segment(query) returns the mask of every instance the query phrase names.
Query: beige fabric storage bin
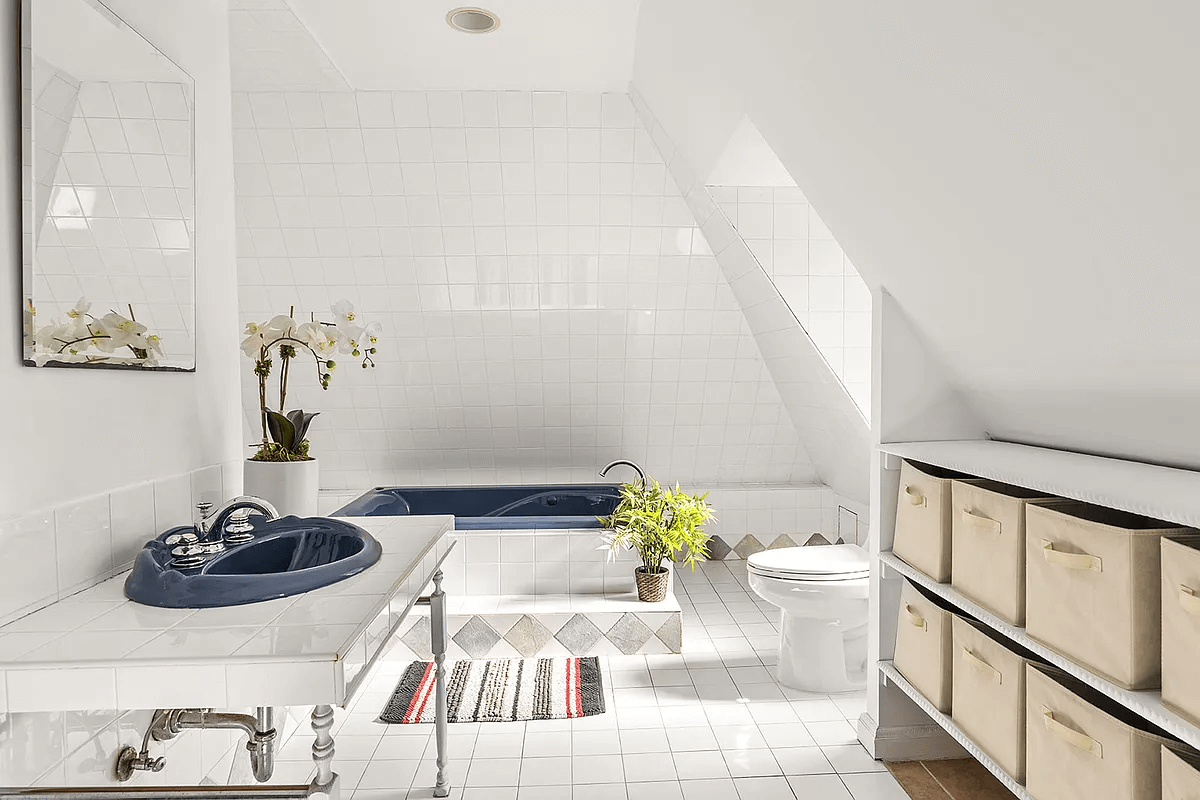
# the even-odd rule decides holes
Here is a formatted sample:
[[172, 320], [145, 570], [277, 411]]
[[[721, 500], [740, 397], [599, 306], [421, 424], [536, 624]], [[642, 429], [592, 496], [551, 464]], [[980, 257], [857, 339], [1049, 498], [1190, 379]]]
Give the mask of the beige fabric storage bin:
[[974, 621], [957, 616], [952, 619], [953, 640], [952, 699], [953, 719], [962, 731], [1019, 783], [1025, 779], [1026, 666], [1032, 655], [1010, 642], [1002, 642], [989, 630]]
[[1163, 702], [1200, 725], [1200, 534], [1163, 537], [1161, 544], [1162, 684]]
[[896, 515], [896, 523], [892, 553], [909, 564], [942, 584], [951, 580], [951, 483], [953, 479], [967, 480], [968, 476], [920, 463], [904, 461], [902, 465]]
[[1161, 747], [1172, 742], [1142, 719], [1105, 698], [1059, 670], [1031, 664], [1027, 666], [1027, 751], [1026, 788], [1036, 800], [1159, 800], [1162, 791], [1161, 768]]
[[915, 688], [941, 712], [950, 714], [952, 698], [952, 620], [955, 615], [945, 603], [905, 579], [902, 586], [894, 658], [894, 666]]
[[1028, 505], [1026, 511], [1027, 594], [1026, 627], [1029, 635], [1126, 689], [1147, 689], [1159, 686], [1161, 671], [1161, 572], [1159, 548], [1162, 535], [1188, 532], [1153, 519], [1072, 501], [1052, 506]]
[[1025, 620], [1025, 507], [1030, 502], [1053, 503], [1065, 501], [1041, 493], [986, 480], [960, 481], [952, 481], [952, 586], [963, 594], [1009, 623], [1023, 627]]
[[1162, 791], [1162, 800], [1200, 800], [1200, 754], [1172, 749], [1164, 745], [1161, 749]]

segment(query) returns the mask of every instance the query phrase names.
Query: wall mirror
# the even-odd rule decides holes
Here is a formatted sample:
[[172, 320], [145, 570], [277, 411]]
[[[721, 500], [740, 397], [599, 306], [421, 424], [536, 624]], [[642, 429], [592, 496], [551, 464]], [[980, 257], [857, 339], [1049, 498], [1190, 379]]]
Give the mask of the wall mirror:
[[23, 0], [21, 8], [23, 167], [23, 266], [24, 361], [27, 365], [172, 371], [195, 371], [195, 309], [193, 80], [98, 0]]

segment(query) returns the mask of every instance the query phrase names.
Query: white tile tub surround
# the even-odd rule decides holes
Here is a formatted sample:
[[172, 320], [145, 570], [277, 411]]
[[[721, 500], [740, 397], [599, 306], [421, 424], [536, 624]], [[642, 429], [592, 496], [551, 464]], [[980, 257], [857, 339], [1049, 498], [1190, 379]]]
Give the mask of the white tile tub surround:
[[745, 318], [785, 406], [796, 425], [819, 479], [842, 495], [864, 504], [869, 500], [869, 464], [872, 445], [868, 423], [790, 307], [742, 237], [718, 207], [693, 167], [679, 151], [636, 89], [632, 93], [633, 103], [653, 142], [706, 238]]
[[5, 555], [0, 561], [0, 626], [72, 595], [127, 569], [144, 543], [169, 528], [193, 523], [195, 503], [206, 501], [218, 504], [241, 493], [241, 463], [208, 466], [193, 472], [129, 486], [0, 522], [0, 549]]
[[796, 187], [708, 186], [709, 193], [761, 265], [865, 417], [870, 418], [871, 294], [864, 281], [802, 192]]
[[289, 598], [229, 608], [165, 609], [137, 604], [124, 597], [124, 574], [0, 627], [0, 667], [6, 688], [0, 711], [31, 712], [102, 708], [227, 707], [254, 705], [342, 704], [353, 691], [360, 671], [379, 653], [389, 633], [399, 624], [452, 546], [451, 517], [373, 518], [355, 521], [379, 539], [385, 553], [369, 571], [329, 586]]
[[[597, 467], [622, 456], [680, 482], [803, 482], [815, 480], [813, 468], [729, 285], [625, 94], [494, 92], [258, 92], [234, 95], [240, 301], [243, 320], [265, 319], [294, 305], [298, 314], [323, 313], [342, 296], [385, 329], [376, 369], [339, 368], [328, 393], [300, 374], [289, 393], [289, 404], [322, 408], [312, 435], [325, 486], [497, 484], [594, 480]], [[247, 435], [253, 436], [257, 403], [248, 362], [242, 370]]]

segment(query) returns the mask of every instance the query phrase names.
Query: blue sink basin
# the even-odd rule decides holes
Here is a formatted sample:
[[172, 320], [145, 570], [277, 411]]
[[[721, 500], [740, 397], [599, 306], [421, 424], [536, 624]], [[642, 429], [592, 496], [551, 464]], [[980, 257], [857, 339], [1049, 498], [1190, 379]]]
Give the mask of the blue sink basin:
[[285, 597], [327, 586], [358, 574], [375, 564], [382, 554], [382, 547], [376, 539], [356, 525], [334, 519], [287, 516], [268, 522], [256, 516], [252, 541], [228, 548], [197, 567], [180, 569], [170, 566], [172, 558], [166, 539], [170, 535], [192, 530], [188, 528], [175, 528], [149, 542], [138, 555], [125, 585], [125, 593], [131, 600], [148, 605], [171, 608], [203, 608], [233, 606]]

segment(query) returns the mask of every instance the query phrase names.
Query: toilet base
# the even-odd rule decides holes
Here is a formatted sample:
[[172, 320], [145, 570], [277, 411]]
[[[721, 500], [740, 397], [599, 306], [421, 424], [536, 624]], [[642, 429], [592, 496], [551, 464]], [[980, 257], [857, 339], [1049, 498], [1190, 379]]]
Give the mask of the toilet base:
[[824, 619], [798, 616], [781, 611], [779, 662], [777, 669], [777, 680], [784, 685], [799, 690], [822, 693], [835, 693], [862, 690], [866, 685], [867, 628], [865, 624], [848, 628], [836, 619]]

